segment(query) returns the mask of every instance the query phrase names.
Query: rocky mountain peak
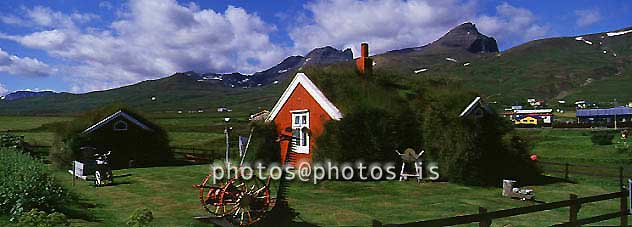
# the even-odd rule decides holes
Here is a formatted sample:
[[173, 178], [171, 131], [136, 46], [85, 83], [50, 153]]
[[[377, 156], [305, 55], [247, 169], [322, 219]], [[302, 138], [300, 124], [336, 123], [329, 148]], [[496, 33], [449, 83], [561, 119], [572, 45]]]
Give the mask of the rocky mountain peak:
[[352, 50], [348, 48], [344, 50], [339, 50], [334, 48], [330, 46], [323, 47], [317, 48], [309, 52], [306, 56], [306, 64], [329, 64], [344, 61], [348, 61], [353, 60], [353, 55]]
[[493, 37], [489, 37], [480, 33], [472, 22], [468, 22], [460, 25], [452, 29], [446, 34], [438, 40], [432, 43], [431, 46], [435, 46], [451, 48], [461, 48], [465, 49], [469, 52], [474, 53], [482, 53], [499, 52], [498, 47], [496, 41]]

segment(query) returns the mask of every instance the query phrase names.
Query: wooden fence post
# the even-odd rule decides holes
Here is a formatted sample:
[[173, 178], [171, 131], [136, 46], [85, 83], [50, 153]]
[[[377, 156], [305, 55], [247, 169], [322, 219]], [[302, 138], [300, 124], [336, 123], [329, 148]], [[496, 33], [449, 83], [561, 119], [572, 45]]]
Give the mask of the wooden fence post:
[[565, 178], [564, 178], [567, 182], [569, 179], [569, 165], [567, 161], [565, 164]]
[[479, 223], [479, 227], [490, 227], [492, 222], [492, 221], [487, 215], [487, 209], [482, 207], [479, 207], [479, 215], [480, 219], [481, 219]]
[[619, 169], [619, 178], [620, 188], [623, 188], [624, 187], [623, 178], [624, 178], [623, 174], [623, 170], [624, 170], [623, 166], [620, 166]]
[[577, 218], [580, 207], [580, 205], [577, 200], [578, 198], [579, 197], [575, 194], [570, 194], [570, 200], [571, 202], [569, 212], [569, 221], [573, 227], [575, 222], [577, 222]]
[[620, 226], [626, 226], [628, 225], [628, 221], [627, 216], [628, 216], [627, 199], [628, 195], [626, 189], [622, 187], [620, 189], [621, 193], [620, 202], [620, 210], [621, 214], [620, 219]]

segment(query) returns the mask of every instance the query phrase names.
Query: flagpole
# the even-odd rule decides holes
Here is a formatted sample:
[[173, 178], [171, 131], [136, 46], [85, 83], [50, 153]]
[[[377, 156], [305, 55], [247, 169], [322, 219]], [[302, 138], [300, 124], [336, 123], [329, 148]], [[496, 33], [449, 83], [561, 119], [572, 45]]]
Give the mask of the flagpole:
[[244, 152], [241, 158], [240, 165], [241, 167], [243, 163], [249, 146], [251, 140], [252, 134], [253, 136], [254, 127], [251, 127], [251, 130], [249, 135], [248, 140], [244, 149]]

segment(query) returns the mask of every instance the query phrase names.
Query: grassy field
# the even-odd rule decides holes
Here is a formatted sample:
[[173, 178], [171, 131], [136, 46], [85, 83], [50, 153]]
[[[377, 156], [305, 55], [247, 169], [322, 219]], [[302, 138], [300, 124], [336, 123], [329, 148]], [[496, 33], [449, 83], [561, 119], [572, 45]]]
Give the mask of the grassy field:
[[[619, 166], [632, 164], [632, 153], [617, 152], [614, 145], [596, 145], [592, 143], [590, 138], [591, 134], [590, 130], [583, 129], [575, 130], [553, 129], [526, 129], [519, 130], [519, 134], [523, 135], [531, 142], [532, 148], [532, 153], [537, 154], [542, 161], [567, 162], [577, 164], [587, 164], [608, 166], [611, 165]], [[612, 142], [616, 142], [619, 138], [615, 138]]]
[[[428, 182], [422, 183], [389, 181], [365, 182], [326, 181], [315, 185], [295, 181], [289, 189], [289, 204], [300, 213], [298, 221], [324, 226], [344, 225], [361, 226], [370, 225], [373, 218], [385, 223], [401, 223], [476, 213], [479, 205], [491, 211], [535, 204], [501, 197], [501, 188], [469, 187], [442, 182]], [[130, 169], [115, 171], [115, 185], [95, 189], [90, 182], [78, 180], [73, 187], [71, 178], [65, 171], [54, 172], [57, 178], [78, 196], [79, 202], [72, 205], [73, 226], [121, 226], [133, 210], [140, 207], [149, 207], [154, 213], [156, 226], [204, 226], [191, 217], [207, 214], [198, 203], [196, 191], [191, 185], [199, 183], [208, 171], [208, 165], [180, 166]], [[591, 144], [589, 130], [528, 129], [517, 132], [530, 141], [533, 153], [537, 154], [542, 161], [547, 161], [610, 166], [632, 164], [632, 154], [617, 152], [612, 145], [601, 146]], [[218, 142], [223, 142], [223, 117], [211, 114], [196, 115], [157, 115], [151, 118], [168, 129], [172, 146], [211, 148], [216, 147]], [[559, 181], [541, 185], [529, 186], [536, 190], [536, 199], [541, 202], [550, 202], [568, 199], [570, 192], [582, 197], [618, 191], [618, 179], [572, 176], [573, 183]], [[25, 136], [26, 141], [37, 144], [51, 144], [53, 134], [40, 128], [42, 124], [68, 120], [63, 117], [26, 117], [24, 121], [19, 117], [0, 117], [0, 124], [4, 130]], [[494, 220], [494, 226], [543, 226], [561, 222], [568, 219], [568, 209], [558, 209], [550, 211]], [[614, 211], [619, 207], [616, 200], [584, 205], [579, 217], [587, 217]], [[237, 121], [235, 127], [246, 127], [245, 123]], [[601, 224], [618, 224], [615, 219]], [[6, 219], [0, 218], [0, 225], [6, 224]]]
[[[393, 181], [365, 182], [328, 181], [314, 185], [310, 183], [295, 182], [290, 186], [289, 197], [289, 204], [300, 213], [299, 220], [318, 225], [327, 226], [341, 225], [366, 226], [371, 224], [371, 220], [376, 219], [386, 223], [400, 223], [475, 213], [479, 206], [494, 210], [531, 205], [536, 203], [516, 200], [500, 197], [501, 188], [468, 187], [442, 182], [429, 182], [418, 184], [414, 181], [404, 182]], [[144, 168], [115, 171], [115, 185], [95, 189], [90, 182], [79, 180], [73, 188], [70, 175], [63, 172], [57, 172], [56, 176], [65, 185], [81, 197], [81, 202], [75, 209], [81, 210], [85, 213], [81, 219], [73, 219], [73, 224], [83, 226], [121, 226], [133, 210], [139, 207], [149, 207], [155, 215], [154, 225], [159, 226], [202, 226], [202, 224], [192, 219], [192, 217], [206, 214], [197, 200], [197, 191], [190, 186], [199, 183], [208, 171], [208, 165], [193, 165], [191, 166]], [[583, 180], [578, 184], [560, 182], [530, 187], [536, 190], [538, 202], [550, 202], [568, 199], [569, 193], [575, 193], [581, 196], [587, 196], [601, 194], [616, 190], [616, 184], [611, 182], [600, 182], [593, 179]], [[565, 208], [493, 221], [495, 226], [503, 226], [510, 223], [514, 226], [543, 226], [561, 222], [567, 219], [568, 212]], [[615, 200], [585, 205], [580, 212], [580, 218], [616, 210], [619, 204]], [[617, 224], [613, 221], [605, 223]]]
[[27, 116], [0, 116], [0, 132], [7, 131], [20, 131], [36, 129], [40, 127], [44, 124], [56, 122], [72, 120], [68, 117], [51, 117], [33, 116], [35, 117]]
[[[190, 114], [186, 114], [151, 114], [149, 117], [168, 131], [171, 142], [171, 146], [180, 147], [191, 147], [208, 149], [219, 144], [223, 144], [223, 130], [225, 126], [224, 117], [232, 117], [231, 125], [235, 128], [236, 133], [243, 134], [247, 134], [247, 116], [242, 113], [216, 113]], [[0, 116], [0, 133], [6, 132], [24, 136], [26, 142], [34, 145], [47, 146], [52, 146], [54, 134], [48, 128], [44, 128], [43, 125], [56, 122], [71, 121], [72, 117], [48, 117]]]

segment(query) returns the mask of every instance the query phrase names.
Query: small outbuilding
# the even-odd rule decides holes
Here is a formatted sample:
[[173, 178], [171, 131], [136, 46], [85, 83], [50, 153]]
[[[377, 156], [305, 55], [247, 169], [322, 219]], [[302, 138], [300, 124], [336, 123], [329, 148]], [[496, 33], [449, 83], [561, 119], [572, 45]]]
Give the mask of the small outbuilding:
[[599, 124], [614, 125], [615, 129], [617, 127], [617, 123], [624, 123], [632, 121], [632, 108], [624, 106], [613, 107], [615, 108], [601, 109], [578, 109], [576, 112], [577, 123]]
[[121, 110], [117, 111], [82, 131], [79, 136], [80, 143], [80, 147], [93, 147], [99, 152], [113, 151], [110, 158], [110, 165], [116, 169], [138, 166], [146, 166], [157, 165], [166, 162], [171, 158], [171, 154], [168, 144], [168, 138], [165, 132], [159, 127], [145, 119], [137, 115]]

